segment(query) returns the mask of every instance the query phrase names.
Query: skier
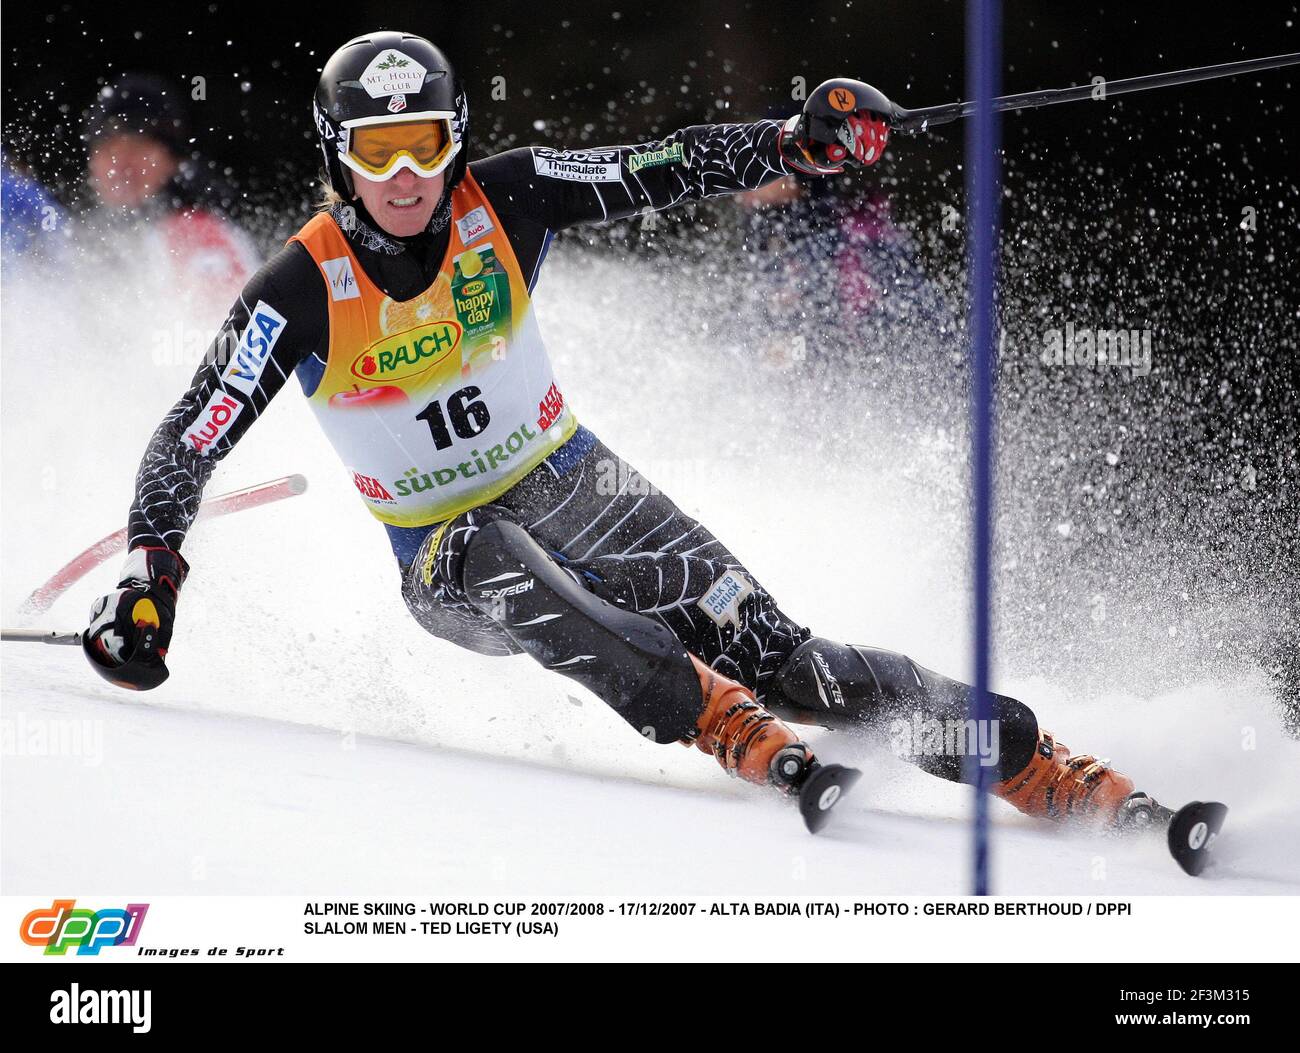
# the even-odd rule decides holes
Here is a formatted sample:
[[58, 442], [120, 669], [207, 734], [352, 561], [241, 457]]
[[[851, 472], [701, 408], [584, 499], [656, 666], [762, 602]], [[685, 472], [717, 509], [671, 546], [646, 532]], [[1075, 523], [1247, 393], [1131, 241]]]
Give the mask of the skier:
[[86, 112], [82, 137], [88, 148], [87, 182], [98, 205], [85, 214], [82, 241], [92, 237], [105, 252], [111, 265], [137, 267], [142, 259], [152, 269], [173, 273], [182, 290], [212, 309], [214, 319], [257, 267], [259, 257], [250, 238], [224, 214], [234, 194], [191, 147], [191, 129], [181, 90], [163, 77], [146, 73], [125, 73], [103, 88]]
[[[95, 602], [82, 646], [94, 669], [115, 685], [145, 690], [162, 684], [179, 591], [190, 569], [179, 551], [211, 473], [294, 373], [367, 506], [388, 531], [409, 611], [429, 633], [484, 655], [525, 654], [592, 690], [652, 743], [693, 742], [733, 774], [793, 794], [826, 770], [786, 721], [852, 728], [897, 719], [965, 720], [969, 689], [896, 653], [817, 638], [789, 616], [725, 546], [580, 425], [549, 364], [529, 300], [552, 235], [576, 224], [614, 220], [704, 197], [756, 189], [791, 172], [818, 177], [879, 160], [889, 127], [868, 105], [873, 89], [852, 80], [827, 81], [791, 119], [685, 127], [656, 142], [585, 149], [519, 148], [468, 163], [468, 112], [464, 93], [444, 53], [419, 36], [382, 31], [349, 41], [325, 63], [314, 98], [314, 117], [329, 188], [325, 205], [247, 284], [188, 390], [156, 429], [141, 463], [129, 519], [129, 552], [118, 589]], [[993, 696], [999, 732], [995, 793], [1030, 815], [1087, 817], [1114, 826], [1144, 825], [1164, 811], [1123, 776], [1091, 756], [1071, 756], [1017, 699]], [[947, 779], [962, 779], [963, 756], [922, 751], [916, 764]]]

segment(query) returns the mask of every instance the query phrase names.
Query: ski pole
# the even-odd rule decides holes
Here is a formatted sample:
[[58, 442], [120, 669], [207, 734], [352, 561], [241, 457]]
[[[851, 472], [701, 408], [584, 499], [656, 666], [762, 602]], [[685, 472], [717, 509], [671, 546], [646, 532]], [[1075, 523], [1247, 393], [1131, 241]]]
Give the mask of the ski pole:
[[[1273, 56], [1123, 79], [1056, 89], [1047, 89], [995, 98], [992, 102], [994, 110], [1000, 112], [1032, 108], [1093, 98], [1099, 87], [1103, 93], [1099, 98], [1238, 75], [1300, 64], [1300, 52]], [[907, 132], [923, 131], [934, 125], [947, 123], [971, 116], [976, 108], [973, 100], [933, 106], [909, 109], [891, 103], [886, 113], [892, 130]]]
[[[27, 615], [44, 612], [72, 585], [123, 548], [126, 541], [126, 529], [122, 528], [96, 542], [72, 559], [29, 596], [19, 609], [20, 614]], [[304, 493], [308, 483], [302, 474], [295, 474], [207, 499], [200, 506], [195, 520], [227, 514]]]
[[80, 645], [82, 638], [81, 632], [77, 631], [46, 630], [40, 629], [6, 629], [0, 632], [0, 639], [4, 642], [25, 642], [75, 646]]

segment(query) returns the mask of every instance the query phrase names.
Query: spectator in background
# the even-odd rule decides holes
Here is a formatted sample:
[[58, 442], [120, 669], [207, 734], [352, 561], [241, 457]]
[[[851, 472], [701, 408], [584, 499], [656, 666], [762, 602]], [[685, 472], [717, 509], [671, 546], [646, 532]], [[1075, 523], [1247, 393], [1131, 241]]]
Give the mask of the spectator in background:
[[822, 360], [826, 348], [836, 345], [833, 330], [839, 319], [835, 257], [838, 240], [838, 217], [829, 192], [830, 178], [811, 180], [788, 174], [757, 190], [733, 195], [740, 209], [744, 249], [755, 280], [747, 286], [751, 309], [763, 323], [763, 344], [758, 350], [761, 361], [779, 367]]
[[759, 358], [777, 367], [805, 364], [812, 368], [836, 364], [830, 356], [850, 355], [876, 334], [883, 334], [892, 346], [951, 342], [958, 314], [939, 286], [927, 276], [917, 240], [891, 218], [889, 194], [841, 180], [788, 175], [758, 190], [736, 194], [745, 246], [756, 281], [750, 289], [766, 333]]
[[2, 162], [2, 186], [0, 190], [0, 242], [6, 267], [15, 265], [19, 257], [54, 259], [66, 243], [67, 226], [64, 212], [42, 186], [5, 155]]
[[225, 304], [235, 295], [259, 264], [251, 240], [221, 212], [233, 195], [194, 161], [188, 116], [180, 88], [153, 74], [127, 73], [101, 90], [86, 116], [83, 137], [89, 152], [88, 181], [99, 205], [87, 219], [109, 248], [134, 253], [138, 247], [131, 234], [143, 234], [145, 251], [159, 256], [180, 279], [186, 290]]
[[952, 304], [927, 274], [922, 262], [922, 251], [913, 235], [892, 218], [890, 195], [880, 190], [866, 190], [843, 202], [838, 210], [836, 258], [840, 300], [857, 318], [875, 316], [897, 324], [911, 326], [937, 336], [952, 337], [957, 316]]

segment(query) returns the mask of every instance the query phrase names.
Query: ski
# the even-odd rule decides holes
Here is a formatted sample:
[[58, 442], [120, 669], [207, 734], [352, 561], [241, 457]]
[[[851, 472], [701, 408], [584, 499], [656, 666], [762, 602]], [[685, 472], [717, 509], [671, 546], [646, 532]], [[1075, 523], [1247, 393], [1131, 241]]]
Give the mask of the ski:
[[1166, 829], [1167, 844], [1173, 858], [1186, 873], [1194, 877], [1200, 875], [1212, 859], [1211, 852], [1225, 821], [1228, 811], [1227, 806], [1219, 802], [1206, 802], [1194, 801], [1185, 805], [1172, 815]]
[[816, 834], [824, 827], [831, 817], [832, 810], [844, 795], [858, 782], [862, 775], [860, 770], [836, 764], [825, 764], [815, 767], [799, 789], [799, 809], [809, 832]]
[[1210, 862], [1213, 845], [1224, 824], [1228, 810], [1223, 803], [1192, 801], [1175, 811], [1160, 805], [1145, 794], [1136, 793], [1125, 802], [1119, 823], [1120, 832], [1149, 831], [1164, 834], [1172, 857], [1189, 876], [1199, 876]]

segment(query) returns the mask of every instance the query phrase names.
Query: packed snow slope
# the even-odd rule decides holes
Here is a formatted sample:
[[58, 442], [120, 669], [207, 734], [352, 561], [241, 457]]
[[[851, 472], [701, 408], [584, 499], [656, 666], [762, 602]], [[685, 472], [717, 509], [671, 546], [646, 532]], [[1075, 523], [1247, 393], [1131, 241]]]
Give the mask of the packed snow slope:
[[[365, 511], [293, 383], [213, 478], [210, 494], [301, 471], [311, 484], [304, 497], [198, 525], [184, 547], [194, 571], [182, 594], [166, 686], [142, 697], [115, 690], [93, 675], [75, 649], [5, 643], [0, 687], [5, 733], [1, 879], [5, 893], [381, 893], [855, 895], [967, 891], [967, 791], [922, 775], [869, 741], [813, 733], [825, 756], [863, 766], [867, 776], [827, 835], [809, 838], [792, 809], [726, 777], [700, 752], [646, 744], [592, 696], [521, 658], [484, 659], [427, 636], [405, 613], [384, 531]], [[702, 295], [702, 277], [560, 248], [549, 261], [537, 302], [562, 386], [580, 419], [725, 540], [793, 615], [824, 636], [896, 649], [956, 677], [968, 673], [964, 439], [948, 393], [889, 384], [890, 359], [919, 352], [901, 344], [846, 366], [830, 384], [751, 359], [721, 331], [725, 305]], [[1033, 606], [1001, 611], [1002, 626], [1018, 643], [997, 662], [997, 688], [1025, 699], [1064, 743], [1108, 757], [1162, 800], [1225, 799], [1233, 808], [1216, 870], [1196, 882], [1180, 873], [1157, 842], [1117, 842], [1047, 830], [997, 805], [996, 889], [1010, 893], [1300, 893], [1300, 743], [1286, 736], [1269, 679], [1247, 661], [1188, 662], [1215, 644], [1169, 632], [1158, 581], [1137, 566], [1107, 600], [1106, 647], [1055, 676], [1042, 675], [1073, 644], [1070, 634]], [[3, 600], [7, 626], [24, 596], [78, 550], [124, 523], [136, 466], [151, 430], [180, 391], [220, 316], [148, 292], [151, 276], [84, 273], [56, 306], [47, 284], [6, 273], [3, 321]], [[117, 559], [76, 586], [39, 624], [80, 629], [90, 600], [115, 584]], [[1059, 535], [1026, 532], [1005, 534], [1006, 560], [1049, 561]], [[1056, 600], [1087, 614], [1096, 597], [1062, 558]], [[1213, 596], [1187, 624], [1212, 633]], [[40, 735], [65, 735], [64, 747], [42, 753]]]

